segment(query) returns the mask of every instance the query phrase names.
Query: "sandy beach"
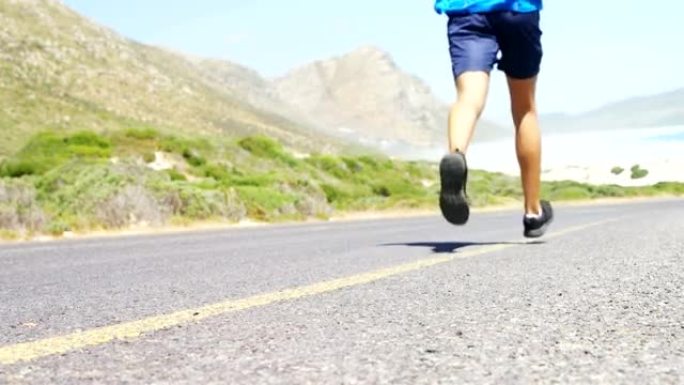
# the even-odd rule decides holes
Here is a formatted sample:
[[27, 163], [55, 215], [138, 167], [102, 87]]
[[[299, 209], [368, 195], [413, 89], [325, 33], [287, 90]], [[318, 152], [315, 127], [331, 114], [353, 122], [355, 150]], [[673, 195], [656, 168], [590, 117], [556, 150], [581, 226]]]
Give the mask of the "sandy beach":
[[[684, 182], [684, 126], [588, 132], [584, 133], [548, 135], [544, 136], [543, 153], [543, 179], [548, 181], [559, 180], [571, 180], [594, 184], [616, 184], [626, 186], [635, 186], [650, 185], [664, 181]], [[506, 173], [512, 175], [519, 174], [514, 148], [513, 136], [509, 139], [473, 145], [469, 152], [469, 163], [472, 168]], [[648, 171], [648, 175], [642, 178], [632, 179], [631, 168], [637, 165], [642, 169]], [[618, 174], [612, 173], [614, 168], [621, 168], [625, 170]]]

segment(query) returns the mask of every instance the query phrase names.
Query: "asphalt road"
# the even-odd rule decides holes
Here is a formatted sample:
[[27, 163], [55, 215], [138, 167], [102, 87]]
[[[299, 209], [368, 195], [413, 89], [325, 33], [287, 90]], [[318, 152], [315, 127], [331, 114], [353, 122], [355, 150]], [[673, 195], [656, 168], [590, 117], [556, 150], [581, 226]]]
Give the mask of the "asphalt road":
[[476, 213], [467, 227], [455, 228], [437, 217], [312, 224], [190, 233], [0, 246], [0, 384], [206, 384], [522, 384], [537, 383], [684, 384], [684, 200], [671, 200], [618, 205], [559, 208], [549, 237], [538, 243], [524, 242], [519, 212]]

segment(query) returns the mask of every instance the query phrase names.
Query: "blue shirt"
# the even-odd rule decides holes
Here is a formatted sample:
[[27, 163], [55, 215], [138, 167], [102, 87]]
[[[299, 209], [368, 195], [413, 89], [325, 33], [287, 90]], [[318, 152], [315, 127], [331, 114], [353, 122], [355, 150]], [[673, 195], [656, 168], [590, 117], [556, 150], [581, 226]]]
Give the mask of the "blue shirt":
[[482, 13], [502, 11], [509, 11], [525, 13], [538, 11], [542, 9], [542, 0], [436, 0], [434, 8], [439, 13], [460, 13], [464, 14], [473, 13]]

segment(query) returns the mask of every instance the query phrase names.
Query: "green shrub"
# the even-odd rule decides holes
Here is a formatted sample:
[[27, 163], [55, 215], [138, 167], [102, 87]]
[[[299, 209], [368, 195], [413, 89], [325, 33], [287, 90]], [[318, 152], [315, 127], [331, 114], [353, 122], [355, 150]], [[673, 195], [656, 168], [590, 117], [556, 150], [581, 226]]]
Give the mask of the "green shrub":
[[361, 162], [357, 159], [349, 157], [342, 157], [342, 160], [349, 171], [353, 173], [358, 173], [363, 171], [364, 169], [362, 162]]
[[577, 200], [588, 199], [592, 197], [591, 191], [588, 191], [586, 187], [578, 186], [570, 186], [568, 187], [562, 187], [553, 191], [549, 198], [553, 200]]
[[62, 236], [65, 232], [70, 230], [70, 227], [65, 223], [61, 221], [52, 221], [46, 226], [45, 231], [47, 233], [53, 236]]
[[640, 165], [634, 165], [631, 169], [631, 179], [640, 179], [646, 177], [649, 173], [649, 171], [640, 167]]
[[243, 175], [235, 175], [231, 176], [230, 181], [231, 185], [238, 186], [242, 186], [265, 187], [272, 186], [278, 180], [282, 181], [282, 177], [280, 178], [273, 174], [268, 173], [266, 174]]
[[161, 150], [165, 152], [170, 153], [182, 154], [190, 145], [186, 142], [178, 138], [174, 137], [166, 137], [161, 140], [159, 145]]
[[196, 167], [201, 167], [207, 163], [206, 159], [196, 150], [189, 148], [185, 148], [182, 152], [183, 157], [191, 166]]
[[0, 179], [0, 228], [15, 231], [22, 233], [32, 233], [41, 230], [46, 222], [47, 216], [40, 204], [37, 192], [30, 180], [24, 179]]
[[0, 177], [4, 177], [17, 178], [32, 175], [39, 174], [45, 171], [48, 167], [48, 165], [40, 165], [33, 161], [27, 160], [10, 160], [3, 162], [0, 166]]
[[330, 184], [322, 184], [321, 187], [327, 199], [328, 203], [333, 204], [337, 203], [348, 198], [349, 194], [341, 187]]
[[422, 162], [408, 162], [406, 165], [406, 170], [411, 177], [414, 178], [429, 179], [433, 179], [437, 177], [436, 173], [433, 174], [429, 164]]
[[161, 138], [158, 145], [161, 150], [165, 152], [178, 154], [182, 156], [186, 153], [210, 153], [214, 148], [211, 142], [204, 138], [197, 138], [191, 139], [172, 136], [166, 136]]
[[131, 139], [140, 140], [153, 140], [159, 138], [159, 133], [157, 130], [150, 128], [133, 128], [125, 131], [124, 136]]
[[172, 169], [166, 170], [166, 172], [169, 176], [172, 181], [186, 181], [187, 177], [176, 169]]
[[183, 185], [173, 186], [167, 193], [175, 202], [174, 214], [178, 217], [194, 220], [204, 220], [214, 218], [225, 219], [232, 221], [238, 221], [243, 218], [246, 213], [244, 206], [235, 193], [217, 188], [206, 190], [197, 188], [192, 184], [181, 184]]
[[156, 156], [154, 152], [146, 152], [144, 153], [143, 154], [143, 161], [146, 163], [151, 163], [155, 161], [156, 160]]
[[4, 162], [0, 169], [0, 173], [4, 176], [20, 177], [26, 175], [41, 175], [64, 164], [72, 159], [91, 160], [106, 159], [111, 156], [112, 148], [111, 143], [108, 139], [91, 132], [79, 132], [72, 134], [60, 134], [53, 132], [44, 132], [36, 135], [17, 153]]
[[318, 169], [335, 177], [341, 179], [347, 179], [351, 174], [345, 163], [338, 158], [330, 155], [315, 155], [307, 159], [307, 162]]
[[587, 186], [588, 189], [591, 193], [592, 197], [600, 198], [609, 197], [624, 197], [629, 195], [629, 190], [619, 186], [615, 185], [601, 185], [597, 186]]
[[367, 155], [363, 155], [365, 156], [361, 156], [357, 159], [363, 164], [364, 164], [372, 169], [378, 170], [376, 169], [380, 168], [380, 163], [377, 158]]
[[249, 136], [238, 141], [238, 146], [257, 157], [268, 159], [281, 162], [291, 167], [297, 166], [298, 162], [293, 156], [285, 151], [279, 142], [271, 138], [264, 136]]
[[238, 143], [240, 147], [258, 157], [266, 157], [275, 158], [279, 156], [282, 151], [282, 146], [275, 140], [271, 138], [263, 136], [252, 136], [241, 139]]
[[231, 178], [231, 174], [226, 167], [218, 164], [207, 164], [202, 167], [203, 172], [205, 176], [213, 179], [219, 182], [229, 182]]
[[[522, 194], [522, 189], [518, 179], [504, 174], [484, 172], [476, 170], [472, 170], [469, 174], [468, 193], [474, 199], [480, 195], [489, 196], [497, 196], [505, 198], [519, 198]], [[492, 199], [489, 197], [481, 199], [481, 205], [491, 204]]]
[[259, 220], [272, 220], [277, 219], [282, 215], [278, 212], [286, 205], [294, 205], [296, 198], [291, 195], [283, 193], [273, 188], [258, 187], [250, 186], [237, 186], [236, 190], [241, 201], [244, 202], [247, 209], [247, 215], [252, 218]]
[[372, 190], [374, 194], [382, 197], [389, 197], [393, 194], [392, 193], [389, 188], [385, 185], [376, 185], [372, 187]]
[[684, 195], [684, 183], [672, 182], [661, 182], [653, 186], [653, 189], [657, 191], [657, 192], [676, 195]]
[[611, 173], [615, 175], [620, 175], [624, 172], [624, 168], [618, 166], [611, 168]]
[[71, 136], [68, 135], [63, 138], [63, 142], [71, 146], [81, 146], [85, 147], [107, 149], [111, 148], [111, 143], [108, 139], [97, 134], [93, 132], [87, 131], [83, 131], [72, 134]]

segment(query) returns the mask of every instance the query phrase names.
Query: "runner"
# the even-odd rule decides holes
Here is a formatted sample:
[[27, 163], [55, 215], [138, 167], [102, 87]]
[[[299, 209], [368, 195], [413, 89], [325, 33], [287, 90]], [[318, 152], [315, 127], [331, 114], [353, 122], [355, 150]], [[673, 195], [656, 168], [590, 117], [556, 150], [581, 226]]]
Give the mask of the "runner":
[[440, 167], [441, 184], [440, 205], [444, 217], [452, 224], [463, 225], [468, 221], [470, 211], [466, 197], [467, 169], [466, 154], [477, 122], [485, 105], [491, 72], [495, 64], [506, 74], [510, 93], [512, 114], [516, 132], [516, 150], [520, 168], [525, 203], [525, 213], [523, 218], [524, 236], [534, 238], [543, 236], [553, 218], [553, 210], [550, 202], [540, 200], [541, 178], [541, 136], [536, 109], [535, 90], [542, 57], [541, 32], [539, 25], [542, 0], [435, 0], [435, 11], [448, 16], [448, 35], [453, 74], [458, 96], [449, 114], [449, 153], [442, 159]]

